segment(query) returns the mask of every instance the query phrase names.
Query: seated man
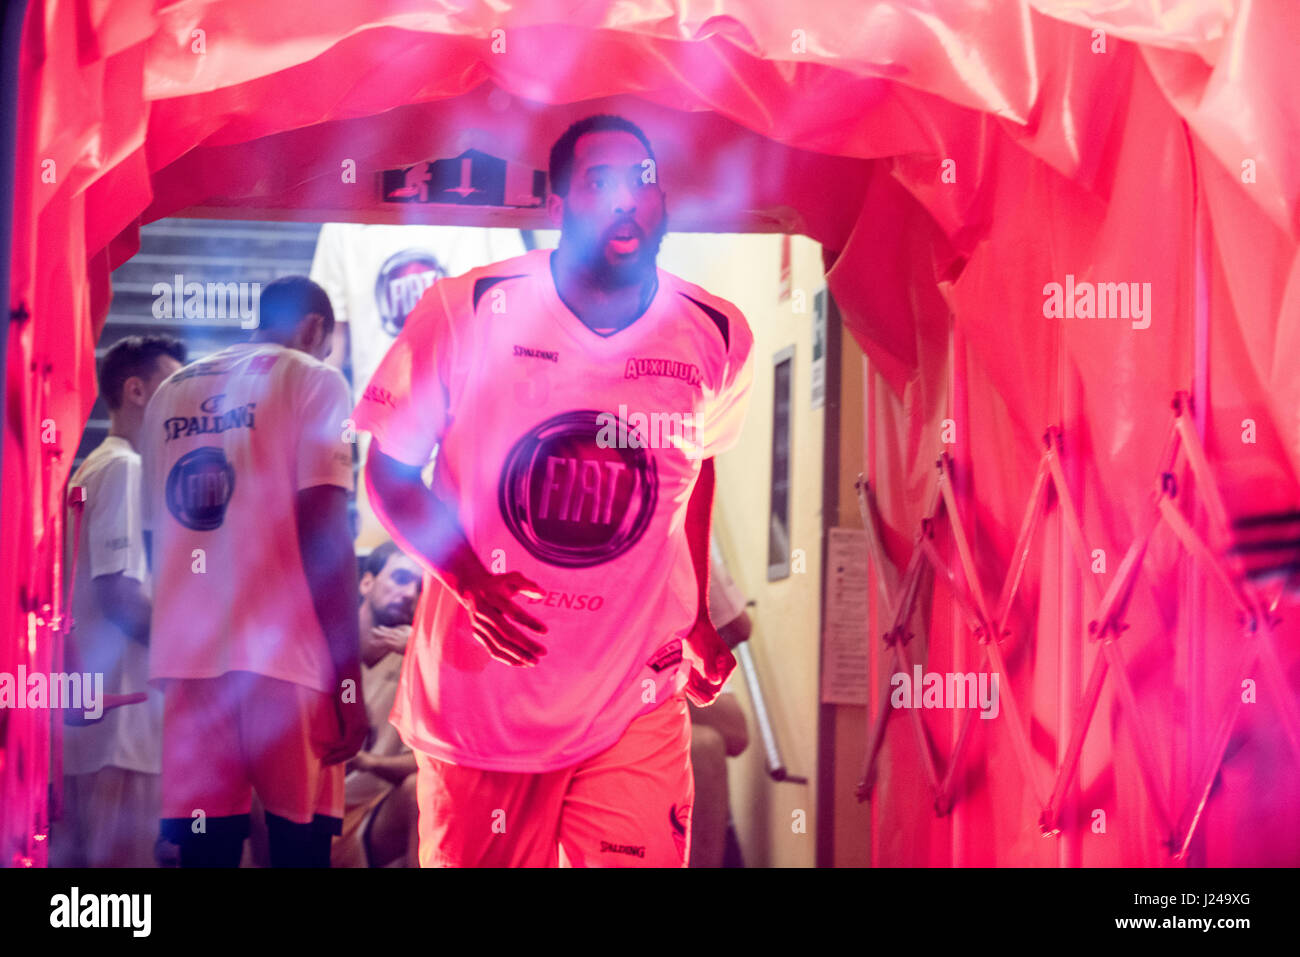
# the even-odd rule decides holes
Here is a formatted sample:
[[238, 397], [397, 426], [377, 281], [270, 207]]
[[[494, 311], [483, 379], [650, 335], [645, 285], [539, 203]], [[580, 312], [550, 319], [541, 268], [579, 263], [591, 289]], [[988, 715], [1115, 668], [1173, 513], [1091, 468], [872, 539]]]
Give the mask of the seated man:
[[[695, 804], [692, 821], [690, 867], [732, 866], [729, 860], [739, 856], [729, 831], [730, 817], [726, 759], [743, 753], [748, 743], [746, 718], [728, 682], [718, 699], [709, 707], [699, 708], [692, 703], [689, 708], [692, 723], [691, 758], [695, 783]], [[731, 649], [749, 637], [752, 625], [744, 606], [744, 598], [715, 552], [712, 556], [709, 587], [709, 615], [723, 640]]]
[[330, 856], [332, 867], [418, 866], [418, 844], [415, 760], [388, 719], [391, 711], [422, 580], [421, 568], [390, 541], [377, 546], [362, 563], [360, 619], [363, 694], [371, 729], [364, 748], [348, 762], [345, 783], [345, 813], [342, 832], [334, 841]]
[[690, 704], [692, 726], [691, 755], [696, 791], [691, 843], [690, 866], [694, 868], [736, 866], [727, 862], [730, 820], [728, 785], [726, 759], [744, 752], [748, 742], [745, 716], [734, 694], [724, 690], [713, 705], [703, 709]]

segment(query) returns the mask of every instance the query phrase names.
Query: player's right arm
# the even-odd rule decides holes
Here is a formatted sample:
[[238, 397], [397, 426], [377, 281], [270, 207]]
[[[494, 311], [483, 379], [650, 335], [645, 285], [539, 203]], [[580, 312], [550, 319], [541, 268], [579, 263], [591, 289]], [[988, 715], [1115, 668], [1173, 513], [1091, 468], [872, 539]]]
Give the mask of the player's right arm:
[[512, 601], [516, 595], [540, 598], [545, 596], [537, 585], [516, 571], [498, 575], [488, 571], [470, 546], [453, 509], [424, 484], [420, 469], [385, 454], [377, 438], [371, 445], [366, 468], [367, 489], [376, 516], [402, 548], [417, 559], [459, 597], [470, 616], [476, 638], [495, 659], [511, 665], [533, 666], [546, 649], [518, 628], [519, 623], [544, 635], [547, 627]]
[[542, 598], [541, 588], [516, 571], [498, 575], [488, 572], [467, 540], [453, 503], [443, 500], [425, 485], [421, 473], [451, 423], [449, 373], [457, 344], [446, 300], [447, 281], [433, 284], [409, 315], [404, 328], [377, 368], [353, 414], [357, 428], [373, 434], [364, 475], [373, 510], [396, 543], [454, 592], [469, 614], [475, 635], [493, 658], [511, 665], [532, 666], [546, 650], [518, 626], [544, 634], [547, 627], [513, 602], [517, 595]]

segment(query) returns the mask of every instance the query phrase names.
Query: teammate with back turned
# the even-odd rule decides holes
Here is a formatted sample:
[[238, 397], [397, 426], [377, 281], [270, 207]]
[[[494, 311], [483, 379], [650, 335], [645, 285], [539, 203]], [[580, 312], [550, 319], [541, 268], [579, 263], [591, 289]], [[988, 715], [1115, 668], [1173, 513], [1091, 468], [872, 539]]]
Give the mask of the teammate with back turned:
[[293, 276], [271, 282], [260, 292], [258, 328], [251, 338], [177, 371], [161, 384], [147, 407], [142, 433], [144, 519], [152, 534], [158, 599], [152, 609], [150, 679], [164, 686], [162, 773], [162, 835], [180, 847], [180, 866], [238, 866], [255, 790], [266, 812], [271, 866], [329, 866], [331, 838], [340, 831], [344, 808], [343, 764], [358, 751], [368, 731], [360, 673], [355, 561], [347, 512], [347, 493], [353, 484], [347, 381], [323, 362], [330, 348], [334, 313], [325, 291], [305, 277]]
[[[652, 146], [639, 128], [621, 117], [600, 115], [572, 125], [551, 148], [548, 214], [561, 231], [560, 244], [434, 283], [416, 306], [353, 413], [358, 426], [373, 435], [365, 476], [381, 522], [429, 572], [392, 717], [417, 759], [422, 866], [686, 866], [693, 798], [687, 697], [701, 705], [714, 701], [736, 662], [707, 616], [709, 529], [714, 481], [712, 458], [738, 441], [753, 375], [752, 334], [735, 306], [656, 267], [657, 253], [668, 225]], [[419, 476], [438, 447], [432, 490]]]

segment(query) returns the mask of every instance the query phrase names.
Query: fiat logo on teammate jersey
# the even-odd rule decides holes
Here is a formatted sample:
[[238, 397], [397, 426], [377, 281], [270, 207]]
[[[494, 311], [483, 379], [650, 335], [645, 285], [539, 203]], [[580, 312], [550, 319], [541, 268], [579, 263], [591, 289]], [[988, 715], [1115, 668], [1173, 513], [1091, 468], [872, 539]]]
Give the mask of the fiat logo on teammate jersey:
[[376, 305], [383, 329], [394, 338], [401, 332], [407, 317], [428, 287], [446, 275], [446, 271], [432, 254], [420, 249], [407, 249], [390, 256], [384, 263], [377, 276], [375, 290]]
[[220, 527], [223, 522], [227, 506], [233, 493], [235, 477], [233, 469], [220, 448], [202, 447], [183, 455], [172, 467], [166, 481], [165, 498], [168, 509], [180, 524], [195, 531], [209, 531]]
[[[507, 528], [536, 559], [564, 567], [586, 567], [610, 561], [630, 548], [643, 535], [656, 507], [658, 486], [657, 469], [653, 457], [642, 447], [601, 447], [597, 442], [601, 413], [592, 409], [563, 413], [540, 423], [515, 443], [505, 459], [499, 486], [499, 505]], [[621, 440], [618, 446], [635, 446], [640, 444]]]

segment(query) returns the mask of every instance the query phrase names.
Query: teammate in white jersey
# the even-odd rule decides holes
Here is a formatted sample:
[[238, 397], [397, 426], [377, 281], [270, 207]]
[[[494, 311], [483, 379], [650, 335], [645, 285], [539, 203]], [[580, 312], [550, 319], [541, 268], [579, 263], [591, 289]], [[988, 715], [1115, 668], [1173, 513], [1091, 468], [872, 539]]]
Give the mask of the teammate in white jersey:
[[356, 566], [345, 504], [352, 480], [348, 389], [342, 375], [322, 362], [330, 347], [333, 317], [326, 292], [304, 277], [285, 277], [267, 285], [260, 294], [258, 327], [250, 342], [237, 344], [182, 369], [163, 382], [148, 406], [142, 431], [145, 528], [152, 529], [157, 600], [152, 611], [150, 678], [165, 691], [162, 773], [163, 834], [181, 848], [181, 866], [238, 866], [254, 789], [265, 809], [272, 866], [328, 866], [331, 835], [338, 833], [343, 813], [343, 762], [357, 752], [368, 730], [360, 679], [358, 624], [354, 605]]
[[470, 269], [522, 254], [526, 250], [519, 230], [444, 226], [343, 223], [326, 223], [321, 228], [309, 276], [329, 293], [336, 320], [332, 350], [327, 363], [341, 369], [349, 358], [354, 396], [359, 396], [423, 292], [438, 279], [464, 273]]
[[146, 700], [106, 714], [101, 722], [64, 729], [64, 815], [51, 837], [51, 861], [57, 866], [152, 867], [159, 812], [163, 695], [148, 686], [149, 629], [151, 601], [140, 514], [141, 463], [138, 448], [144, 411], [153, 392], [166, 377], [181, 368], [187, 355], [183, 344], [170, 336], [122, 338], [106, 352], [98, 370], [99, 388], [109, 414], [110, 432], [74, 473], [69, 486], [84, 488], [85, 496], [73, 594], [74, 629], [67, 647], [68, 659], [77, 658], [75, 670], [103, 674], [107, 693], [140, 696]]
[[[350, 364], [354, 402], [364, 391], [374, 371], [403, 326], [408, 315], [425, 290], [436, 280], [524, 253], [525, 247], [519, 230], [444, 226], [337, 223], [327, 223], [321, 227], [309, 277], [322, 286], [330, 296], [336, 321], [329, 364], [341, 369]], [[356, 493], [357, 532], [355, 546], [362, 553], [389, 539], [370, 507], [363, 486]], [[359, 437], [358, 451], [363, 462], [369, 448], [366, 434]]]
[[[392, 718], [418, 761], [421, 865], [686, 865], [693, 789], [686, 695], [701, 705], [714, 700], [736, 662], [710, 621], [706, 602], [714, 456], [736, 443], [753, 375], [752, 334], [735, 306], [655, 267], [667, 217], [651, 146], [638, 128], [620, 117], [596, 116], [572, 125], [551, 150], [549, 214], [562, 231], [560, 245], [437, 282], [427, 291], [374, 375], [355, 413], [358, 427], [373, 433], [366, 478], [378, 513], [396, 539], [429, 570]], [[433, 490], [419, 476], [437, 445]]]

